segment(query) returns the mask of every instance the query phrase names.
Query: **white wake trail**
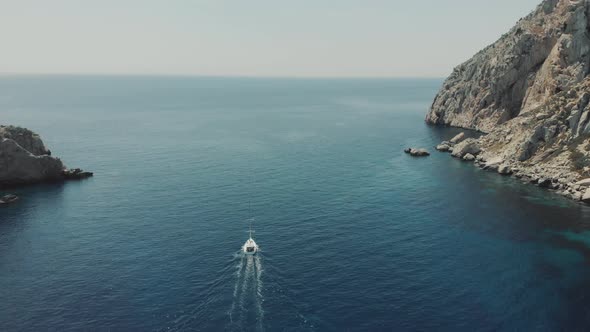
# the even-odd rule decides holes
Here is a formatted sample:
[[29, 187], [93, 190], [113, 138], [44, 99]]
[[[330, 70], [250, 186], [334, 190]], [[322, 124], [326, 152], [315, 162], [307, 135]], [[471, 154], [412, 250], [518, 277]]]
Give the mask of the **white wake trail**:
[[260, 257], [256, 256], [243, 255], [240, 260], [239, 264], [236, 266], [235, 281], [233, 292], [233, 298], [231, 307], [229, 311], [230, 325], [230, 329], [235, 330], [252, 329], [253, 326], [248, 327], [243, 324], [254, 324], [257, 331], [264, 331], [263, 322], [264, 317], [263, 300], [264, 302], [262, 276], [263, 269]]
[[241, 291], [241, 285], [243, 284], [244, 280], [245, 265], [246, 261], [244, 256], [240, 254], [239, 257], [239, 261], [236, 267], [236, 278], [234, 287], [233, 294], [232, 304], [229, 312], [230, 320], [230, 324], [233, 324], [233, 318], [236, 313], [237, 305], [240, 301]]
[[262, 290], [263, 290], [262, 275], [263, 270], [261, 261], [259, 256], [256, 256], [254, 261], [255, 265], [255, 276], [256, 288], [255, 286], [256, 291], [255, 295], [256, 299], [257, 317], [257, 325], [259, 330], [262, 331], [264, 330], [263, 325], [264, 314], [264, 310], [262, 306], [264, 300]]
[[240, 313], [240, 320], [243, 321], [243, 315], [247, 314], [247, 310], [244, 304], [248, 299], [248, 289], [250, 289], [253, 278], [253, 270], [254, 266], [253, 261], [253, 257], [247, 255], [245, 256], [246, 264], [244, 275], [244, 278], [239, 298], [239, 303], [241, 312]]

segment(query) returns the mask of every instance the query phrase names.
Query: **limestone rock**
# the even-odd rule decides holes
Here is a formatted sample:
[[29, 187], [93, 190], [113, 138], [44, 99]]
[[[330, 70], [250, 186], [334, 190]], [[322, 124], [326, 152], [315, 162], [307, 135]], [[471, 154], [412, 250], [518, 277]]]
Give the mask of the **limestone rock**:
[[426, 149], [422, 149], [408, 148], [409, 149], [405, 149], [404, 152], [411, 155], [411, 156], [418, 157], [425, 157], [430, 155], [430, 154]]
[[447, 152], [452, 148], [448, 145], [444, 144], [441, 144], [436, 146], [436, 150], [443, 152]]
[[464, 155], [462, 159], [466, 161], [473, 161], [475, 160], [475, 156], [469, 153], [468, 153]]
[[450, 143], [455, 144], [456, 144], [462, 141], [465, 137], [465, 133], [463, 132], [461, 132], [461, 133], [457, 135], [450, 140]]
[[490, 158], [487, 162], [485, 162], [483, 167], [484, 169], [494, 171], [498, 171], [500, 166], [504, 161], [502, 157], [492, 157], [494, 158]]
[[[430, 123], [477, 129], [489, 132], [497, 125], [505, 122], [524, 112], [532, 111], [541, 105], [557, 91], [563, 91], [581, 81], [588, 72], [590, 40], [586, 34], [589, 1], [551, 0], [544, 0], [533, 13], [518, 22], [516, 26], [496, 42], [478, 53], [471, 59], [455, 68], [436, 97], [426, 119]], [[539, 121], [545, 116], [539, 116]]]
[[590, 189], [587, 189], [583, 195], [581, 199], [582, 201], [586, 203], [590, 203]]
[[513, 172], [511, 168], [508, 164], [503, 164], [499, 166], [497, 172], [502, 175], [511, 175]]
[[481, 152], [481, 149], [475, 139], [469, 138], [454, 146], [452, 156], [457, 158], [461, 158], [465, 156], [467, 154], [471, 154], [475, 156]]
[[586, 187], [590, 187], [590, 178], [588, 178], [577, 182], [574, 184], [575, 186]]

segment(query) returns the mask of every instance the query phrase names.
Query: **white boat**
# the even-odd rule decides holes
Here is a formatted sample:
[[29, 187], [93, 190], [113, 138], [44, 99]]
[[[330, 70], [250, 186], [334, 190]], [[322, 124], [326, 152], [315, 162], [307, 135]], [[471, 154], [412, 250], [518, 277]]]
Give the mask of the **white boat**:
[[249, 234], [249, 238], [245, 243], [242, 248], [243, 252], [248, 255], [253, 255], [257, 253], [259, 249], [259, 247], [256, 243], [252, 237], [252, 230], [250, 226]]

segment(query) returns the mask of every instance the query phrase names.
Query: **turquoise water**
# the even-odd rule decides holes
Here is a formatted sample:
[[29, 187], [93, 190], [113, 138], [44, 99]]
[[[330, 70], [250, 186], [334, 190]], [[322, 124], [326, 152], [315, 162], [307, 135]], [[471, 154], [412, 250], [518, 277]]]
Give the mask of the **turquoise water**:
[[[499, 177], [438, 153], [424, 159], [412, 159], [401, 151], [407, 146], [429, 147], [457, 133], [457, 129], [427, 127], [422, 121], [441, 80], [334, 80], [140, 77], [29, 77], [0, 78], [1, 122], [29, 127], [40, 133], [51, 150], [69, 166], [93, 170], [96, 176], [86, 181], [28, 187], [16, 190], [23, 200], [0, 211], [0, 331], [37, 330], [69, 331], [86, 330], [260, 331], [423, 330], [469, 331], [513, 330], [586, 330], [590, 323], [590, 209], [509, 178]], [[253, 259], [240, 256], [239, 249], [247, 237], [248, 217], [255, 216], [256, 239], [263, 251]]]

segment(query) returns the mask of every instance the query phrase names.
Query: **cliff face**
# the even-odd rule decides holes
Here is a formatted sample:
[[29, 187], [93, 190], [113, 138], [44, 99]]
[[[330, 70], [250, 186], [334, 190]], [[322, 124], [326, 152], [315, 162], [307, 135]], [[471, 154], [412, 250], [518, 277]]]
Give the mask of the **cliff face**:
[[480, 130], [488, 134], [469, 144], [475, 144], [482, 150], [475, 163], [481, 166], [502, 165], [503, 173], [516, 173], [521, 177], [536, 183], [541, 182], [567, 196], [582, 200], [586, 191], [584, 187], [576, 184], [582, 177], [590, 175], [590, 0], [545, 0], [528, 16], [518, 22], [516, 26], [495, 43], [480, 52], [467, 62], [457, 67], [438, 93], [426, 118], [427, 123], [462, 127]]
[[38, 135], [27, 129], [10, 126], [0, 126], [0, 186], [26, 184], [47, 181], [51, 181], [63, 179], [64, 166], [60, 160], [49, 155], [50, 153], [45, 147], [42, 141]]
[[590, 7], [588, 0], [545, 0], [533, 13], [518, 22], [516, 26], [495, 43], [480, 52], [467, 62], [458, 66], [444, 83], [442, 88], [434, 100], [432, 107], [426, 118], [427, 122], [434, 124], [442, 124], [476, 129], [486, 132], [491, 131], [496, 125], [504, 123], [524, 113], [532, 111], [545, 103], [547, 99], [558, 92], [567, 90], [584, 79], [588, 73], [589, 63], [590, 40], [588, 36]]

